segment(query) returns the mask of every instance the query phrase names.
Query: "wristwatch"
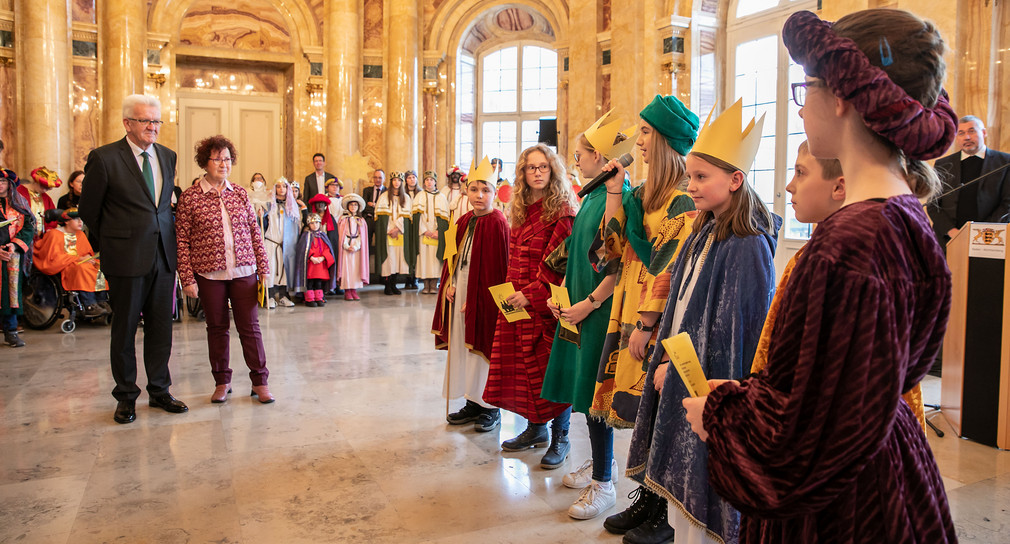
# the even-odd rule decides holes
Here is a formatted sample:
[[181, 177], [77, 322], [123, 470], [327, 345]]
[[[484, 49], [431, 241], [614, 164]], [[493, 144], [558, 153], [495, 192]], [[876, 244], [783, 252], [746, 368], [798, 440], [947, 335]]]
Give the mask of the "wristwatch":
[[595, 300], [591, 293], [589, 294], [587, 298], [592, 305], [594, 310], [598, 309], [602, 306], [602, 302], [600, 301]]
[[645, 326], [641, 320], [638, 320], [636, 324], [636, 329], [640, 331], [646, 332], [650, 332], [654, 331], [655, 327], [655, 324], [651, 326]]

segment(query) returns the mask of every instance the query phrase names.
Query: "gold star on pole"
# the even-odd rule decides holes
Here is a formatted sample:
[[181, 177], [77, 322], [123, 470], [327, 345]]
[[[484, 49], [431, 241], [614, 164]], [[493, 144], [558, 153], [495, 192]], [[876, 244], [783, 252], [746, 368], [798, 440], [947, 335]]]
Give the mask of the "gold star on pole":
[[343, 178], [348, 181], [354, 183], [360, 180], [367, 180], [373, 169], [369, 163], [369, 158], [361, 155], [360, 151], [356, 151], [354, 154], [345, 158], [342, 165], [343, 173]]

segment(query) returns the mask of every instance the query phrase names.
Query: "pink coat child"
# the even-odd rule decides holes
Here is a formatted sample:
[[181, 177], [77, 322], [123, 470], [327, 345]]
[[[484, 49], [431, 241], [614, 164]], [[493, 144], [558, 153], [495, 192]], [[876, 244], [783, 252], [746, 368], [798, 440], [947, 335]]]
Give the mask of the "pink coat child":
[[343, 197], [341, 204], [345, 212], [338, 222], [339, 245], [338, 252], [338, 273], [340, 280], [340, 286], [345, 292], [345, 300], [361, 300], [356, 290], [369, 282], [368, 226], [360, 214], [365, 202], [359, 195], [353, 193]]

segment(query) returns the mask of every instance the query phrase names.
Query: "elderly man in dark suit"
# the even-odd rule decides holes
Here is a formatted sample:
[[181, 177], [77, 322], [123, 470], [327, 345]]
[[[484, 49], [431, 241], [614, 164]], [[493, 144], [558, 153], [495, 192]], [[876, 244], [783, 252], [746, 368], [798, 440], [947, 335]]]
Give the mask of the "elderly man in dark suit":
[[110, 358], [115, 387], [112, 393], [118, 402], [113, 419], [119, 423], [129, 423], [135, 420], [135, 402], [141, 393], [137, 385], [136, 332], [142, 313], [144, 321], [144, 364], [148, 380], [149, 405], [174, 413], [187, 412], [187, 406], [169, 393], [171, 380], [168, 366], [172, 344], [172, 310], [174, 299], [176, 259], [176, 239], [171, 204], [176, 168], [176, 153], [156, 143], [162, 122], [160, 102], [155, 98], [142, 95], [130, 95], [123, 102], [123, 122], [127, 135], [122, 140], [99, 147], [90, 153], [86, 162], [84, 186], [79, 203], [80, 216], [88, 226], [94, 247], [102, 253], [101, 267], [107, 279], [113, 315], [110, 345]]
[[336, 180], [340, 191], [343, 189], [343, 184], [335, 175], [325, 171], [326, 161], [325, 156], [321, 153], [316, 152], [313, 156], [313, 161], [314, 171], [305, 177], [303, 187], [303, 201], [307, 203], [315, 195], [321, 193], [325, 193], [325, 185], [327, 180], [332, 179]]
[[[956, 140], [960, 151], [937, 160], [935, 167], [943, 183], [944, 191], [964, 187], [958, 191], [929, 203], [928, 210], [940, 246], [945, 247], [949, 241], [966, 222], [973, 221], [1007, 223], [1010, 216], [1010, 167], [999, 169], [1010, 162], [1010, 154], [985, 147], [986, 130], [982, 121], [973, 115], [960, 118]], [[987, 173], [979, 182], [966, 186], [962, 185]]]

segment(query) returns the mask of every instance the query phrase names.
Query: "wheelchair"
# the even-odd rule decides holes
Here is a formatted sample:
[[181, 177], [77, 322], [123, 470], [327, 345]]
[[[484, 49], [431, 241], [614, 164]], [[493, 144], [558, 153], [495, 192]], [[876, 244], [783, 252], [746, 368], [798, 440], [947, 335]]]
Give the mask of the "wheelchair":
[[24, 322], [27, 327], [34, 330], [46, 330], [63, 317], [60, 328], [63, 333], [70, 333], [74, 331], [79, 321], [103, 321], [107, 324], [111, 324], [112, 314], [94, 317], [85, 317], [83, 307], [76, 293], [64, 290], [59, 275], [48, 276], [34, 269], [25, 287], [23, 301]]

